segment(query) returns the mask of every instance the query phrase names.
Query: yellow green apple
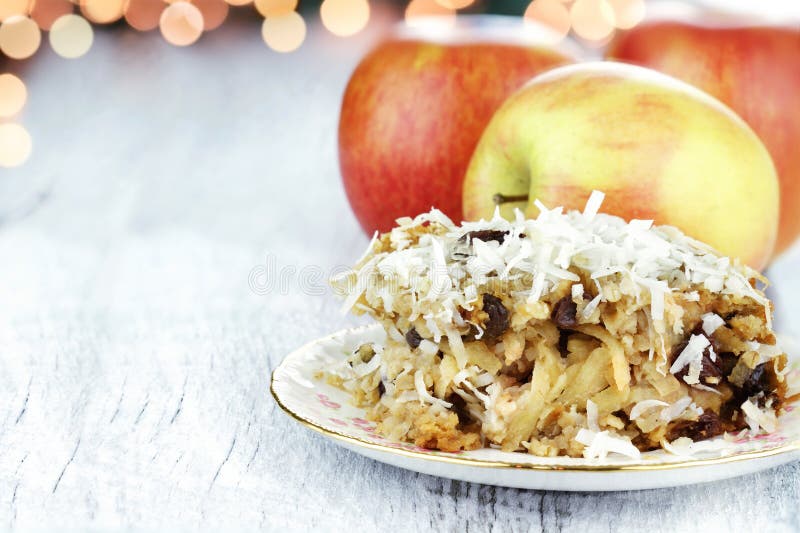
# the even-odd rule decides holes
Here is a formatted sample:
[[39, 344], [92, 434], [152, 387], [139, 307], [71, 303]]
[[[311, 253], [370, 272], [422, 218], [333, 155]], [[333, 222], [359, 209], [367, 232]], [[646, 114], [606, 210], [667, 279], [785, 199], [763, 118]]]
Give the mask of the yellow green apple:
[[549, 207], [582, 208], [594, 188], [607, 193], [602, 211], [629, 219], [652, 219], [658, 224], [669, 224], [756, 268], [763, 268], [771, 255], [777, 235], [779, 202], [778, 178], [769, 153], [750, 127], [729, 108], [704, 92], [674, 78], [640, 67], [610, 62], [597, 62], [560, 67], [538, 76], [510, 97], [495, 113], [480, 140], [467, 170], [463, 187], [463, 209], [466, 220], [490, 217], [498, 204], [504, 217], [512, 216], [515, 207], [534, 217], [539, 210], [532, 203], [537, 198]]

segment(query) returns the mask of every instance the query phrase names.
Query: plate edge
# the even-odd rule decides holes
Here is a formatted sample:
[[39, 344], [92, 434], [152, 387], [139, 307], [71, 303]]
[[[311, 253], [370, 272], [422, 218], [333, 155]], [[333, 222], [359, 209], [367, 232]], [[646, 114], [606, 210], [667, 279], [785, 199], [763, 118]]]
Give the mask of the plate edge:
[[528, 463], [516, 463], [435, 455], [385, 446], [323, 427], [296, 413], [284, 404], [275, 388], [276, 375], [284, 366], [289, 359], [297, 356], [309, 347], [322, 340], [363, 329], [378, 327], [376, 323], [341, 330], [321, 338], [306, 343], [285, 356], [270, 374], [270, 393], [276, 403], [285, 414], [307, 428], [334, 440], [357, 446], [365, 447], [378, 452], [441, 463], [453, 464], [472, 467], [543, 471], [600, 472], [639, 471], [657, 471], [714, 466], [755, 459], [761, 459], [800, 451], [800, 440], [791, 442], [773, 448], [738, 453], [722, 457], [707, 459], [696, 459], [664, 464], [637, 463], [618, 465], [577, 465], [571, 466]]

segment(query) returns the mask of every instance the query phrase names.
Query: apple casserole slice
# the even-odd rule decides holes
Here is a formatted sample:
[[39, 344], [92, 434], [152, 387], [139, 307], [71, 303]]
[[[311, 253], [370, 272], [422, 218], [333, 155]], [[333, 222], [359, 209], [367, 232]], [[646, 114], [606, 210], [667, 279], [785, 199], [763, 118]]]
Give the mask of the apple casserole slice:
[[497, 215], [491, 220], [456, 225], [438, 211], [400, 220], [392, 231], [375, 237], [354, 269], [331, 280], [335, 289], [345, 297], [344, 308], [375, 317], [386, 331], [386, 343], [361, 345], [342, 365], [325, 370], [330, 381], [352, 393], [355, 404], [364, 405], [384, 436], [450, 452], [487, 446], [545, 456], [561, 455], [595, 457], [615, 452], [635, 457], [642, 451], [668, 446], [677, 439], [701, 440], [739, 430], [773, 431], [786, 393], [786, 356], [777, 346], [771, 323], [771, 305], [759, 286], [767, 281], [755, 271], [668, 226], [654, 226], [650, 220], [625, 220], [597, 212], [603, 195], [595, 191], [583, 212], [549, 209], [537, 202], [539, 218], [526, 220], [520, 212], [512, 222]]

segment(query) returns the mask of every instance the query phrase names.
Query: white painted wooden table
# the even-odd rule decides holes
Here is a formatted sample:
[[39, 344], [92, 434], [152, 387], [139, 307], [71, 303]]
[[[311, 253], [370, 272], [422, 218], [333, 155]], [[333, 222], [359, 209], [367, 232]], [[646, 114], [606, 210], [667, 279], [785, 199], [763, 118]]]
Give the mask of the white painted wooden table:
[[[605, 494], [526, 492], [432, 478], [365, 460], [307, 431], [279, 412], [267, 392], [270, 371], [290, 349], [355, 321], [337, 314], [337, 303], [320, 280], [309, 279], [308, 272], [326, 272], [355, 258], [367, 242], [351, 215], [339, 181], [335, 150], [338, 103], [347, 77], [372, 35], [343, 43], [314, 28], [301, 53], [281, 57], [262, 46], [255, 22], [232, 22], [188, 50], [170, 48], [156, 35], [136, 35], [119, 28], [100, 33], [90, 55], [73, 63], [45, 53], [19, 71], [31, 90], [23, 120], [33, 135], [36, 153], [23, 169], [0, 172], [0, 207], [6, 210], [52, 182], [43, 206], [26, 217], [0, 226], [0, 514], [0, 525], [25, 527], [258, 528], [273, 530], [468, 530], [675, 531], [706, 530], [788, 531], [799, 529], [800, 468], [797, 464], [737, 480], [671, 490]], [[271, 262], [285, 274], [286, 285], [260, 295], [248, 288], [251, 269]], [[772, 272], [782, 285], [783, 315], [798, 295], [797, 259], [786, 258]], [[783, 327], [800, 331], [797, 315]]]

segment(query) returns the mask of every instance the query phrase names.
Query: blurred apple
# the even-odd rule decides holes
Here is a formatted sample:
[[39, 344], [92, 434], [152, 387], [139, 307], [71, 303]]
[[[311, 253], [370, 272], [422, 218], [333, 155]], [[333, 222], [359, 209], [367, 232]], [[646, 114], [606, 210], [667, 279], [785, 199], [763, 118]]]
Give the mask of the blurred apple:
[[420, 28], [405, 27], [378, 46], [361, 61], [352, 76], [344, 94], [339, 125], [339, 158], [345, 189], [355, 215], [366, 232], [387, 231], [398, 217], [416, 215], [435, 206], [457, 221], [461, 221], [461, 188], [465, 170], [479, 137], [494, 112], [507, 96], [536, 74], [554, 66], [572, 62], [565, 46], [560, 51], [542, 44], [543, 29], [526, 29], [518, 19], [482, 16], [460, 16], [455, 26], [441, 27], [453, 19], [428, 19]]
[[612, 58], [649, 67], [671, 75], [697, 86], [731, 107], [755, 130], [771, 154], [779, 176], [781, 188], [781, 211], [776, 253], [785, 250], [800, 234], [800, 106], [800, 21], [796, 2], [785, 2], [795, 10], [794, 24], [790, 24], [788, 17], [782, 18], [777, 25], [757, 14], [749, 15], [721, 12], [680, 4], [665, 5], [663, 9], [654, 9], [646, 22], [623, 34], [611, 43], [607, 55]]
[[688, 84], [652, 70], [620, 63], [596, 62], [558, 68], [538, 76], [504, 103], [486, 128], [468, 168], [463, 190], [464, 214], [468, 220], [490, 217], [498, 200], [503, 216], [512, 216], [514, 206], [525, 210], [530, 217], [539, 214], [532, 202], [537, 198], [550, 207], [582, 208], [594, 188], [607, 193], [603, 211], [630, 219], [652, 219], [659, 224], [670, 224], [732, 256], [737, 257], [756, 268], [764, 267], [772, 252], [777, 231], [779, 191], [775, 169], [766, 148], [745, 122], [720, 102]]

